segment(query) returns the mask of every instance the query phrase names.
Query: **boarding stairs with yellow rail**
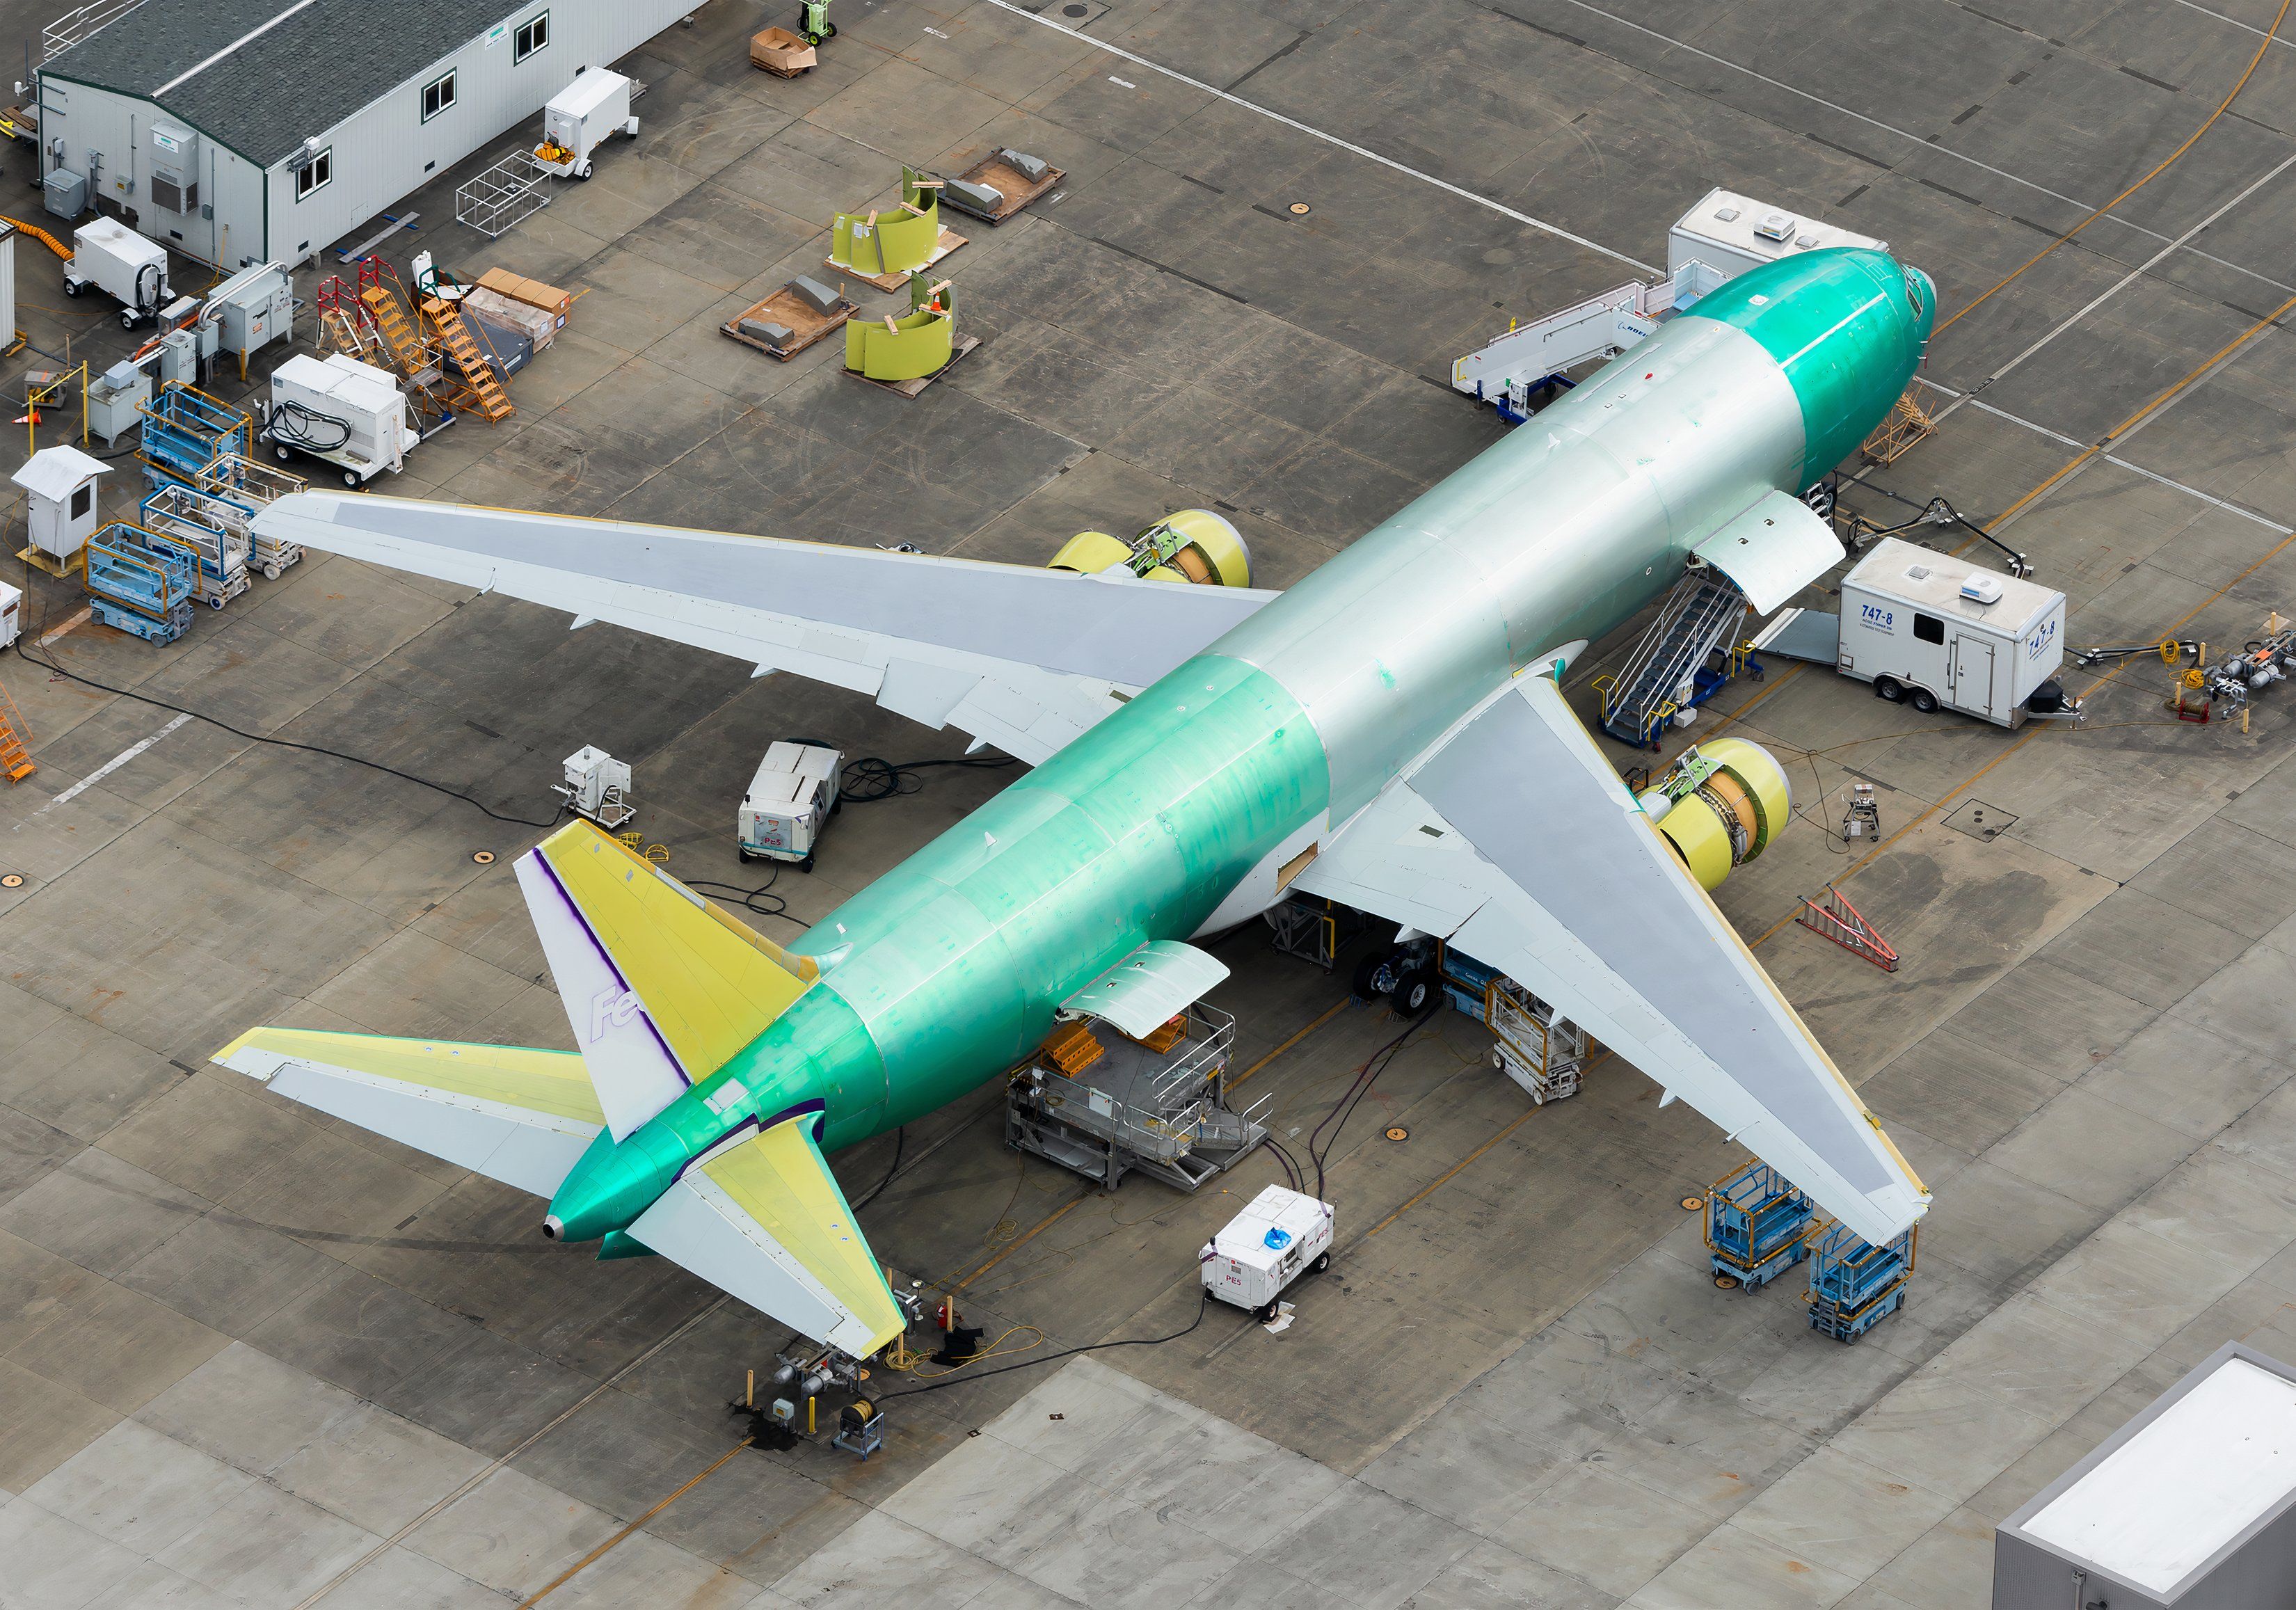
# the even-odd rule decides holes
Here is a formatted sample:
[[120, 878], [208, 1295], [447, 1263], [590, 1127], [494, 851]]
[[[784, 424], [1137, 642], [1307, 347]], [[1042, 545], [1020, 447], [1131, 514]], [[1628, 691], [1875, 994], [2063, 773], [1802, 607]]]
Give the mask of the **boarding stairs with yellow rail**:
[[440, 349], [451, 359], [472, 400], [469, 405], [494, 423], [511, 418], [515, 411], [499, 379], [454, 305], [439, 297], [426, 297], [422, 303], [422, 316]]
[[1596, 679], [1603, 727], [1614, 738], [1639, 748], [1658, 748], [1660, 734], [1681, 710], [1702, 701], [1712, 688], [1699, 685], [1714, 653], [1732, 651], [1751, 605], [1743, 592], [1719, 571], [1702, 566], [1689, 571], [1663, 601], [1658, 615], [1619, 673]]

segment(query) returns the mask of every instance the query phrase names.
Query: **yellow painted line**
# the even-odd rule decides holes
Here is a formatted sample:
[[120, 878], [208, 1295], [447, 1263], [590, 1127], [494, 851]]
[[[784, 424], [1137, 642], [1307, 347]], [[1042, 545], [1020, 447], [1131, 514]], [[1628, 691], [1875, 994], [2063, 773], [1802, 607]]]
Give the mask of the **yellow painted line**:
[[[1379, 1233], [1412, 1208], [1489, 1151], [1542, 1109], [1534, 1105], [1509, 1122], [1451, 1168], [1406, 1200], [1364, 1235], [1365, 1241]], [[1588, 1072], [1609, 1058], [1610, 1053], [1605, 1049], [1587, 1064], [1581, 1073]]]
[[1072, 1198], [949, 1288], [952, 1293], [964, 1289], [984, 1276], [1085, 1200], [1089, 1194], [1088, 1190]]
[[1231, 1089], [1245, 1081], [1294, 1046], [1350, 1004], [1349, 998], [1343, 998], [1295, 1032], [1254, 1063], [1228, 1084]]
[[529, 1610], [624, 1540], [679, 1498], [725, 1465], [743, 1450], [751, 1445], [752, 1439], [745, 1438], [693, 1478], [567, 1569], [541, 1589], [521, 1601], [517, 1610]]

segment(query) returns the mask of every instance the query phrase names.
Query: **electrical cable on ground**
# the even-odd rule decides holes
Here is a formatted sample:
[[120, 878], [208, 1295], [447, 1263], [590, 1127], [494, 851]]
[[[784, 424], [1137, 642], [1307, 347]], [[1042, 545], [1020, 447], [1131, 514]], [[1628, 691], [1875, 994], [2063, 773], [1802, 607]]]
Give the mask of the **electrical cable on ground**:
[[2273, 44], [2290, 12], [2292, 0], [2283, 0], [2276, 17], [2260, 42], [2253, 57], [2232, 88], [2205, 121], [2174, 151], [2133, 184], [2051, 242], [1933, 329], [1932, 339], [1962, 318], [2138, 191], [2183, 157], [2234, 104]]
[[788, 921], [802, 928], [810, 928], [810, 923], [789, 914], [785, 899], [770, 891], [779, 874], [778, 870], [763, 884], [752, 890], [712, 880], [694, 879], [683, 880], [687, 887], [701, 891], [713, 891], [729, 898], [753, 914]]
[[[1013, 757], [967, 755], [959, 757], [895, 762], [873, 756], [856, 758], [845, 763], [840, 776], [840, 803], [865, 804], [915, 793], [922, 788], [923, 781], [914, 774], [928, 768], [947, 767], [978, 769], [997, 769], [1019, 764]], [[794, 737], [784, 741], [833, 751], [840, 746], [823, 738]]]
[[[993, 1358], [1010, 1356], [1031, 1351], [1043, 1345], [1047, 1338], [1039, 1327], [1023, 1324], [1010, 1327], [985, 1348], [967, 1358], [928, 1374], [924, 1373], [922, 1364], [912, 1368], [913, 1378], [919, 1380], [938, 1380]], [[1023, 1331], [1035, 1333], [1036, 1341], [1008, 1348], [1002, 1346], [1007, 1339]]]
[[899, 1169], [905, 1143], [906, 1124], [896, 1130], [896, 1145], [891, 1163], [883, 1178], [875, 1187], [850, 1204], [851, 1211], [856, 1214], [877, 1197], [889, 1187]]
[[[1372, 1054], [1358, 1069], [1355, 1082], [1310, 1134], [1308, 1154], [1316, 1170], [1315, 1198], [1324, 1200], [1326, 1160], [1354, 1110], [1391, 1062], [1404, 1042], [1433, 1014], [1429, 1012], [1408, 1022], [1404, 1029]], [[1330, 1139], [1318, 1144], [1325, 1127], [1334, 1124]]]
[[[69, 669], [45, 654], [33, 653], [36, 628], [29, 628], [15, 646], [20, 656], [62, 678], [120, 697], [193, 718], [253, 743], [321, 755], [375, 770], [463, 801], [494, 820], [511, 825], [540, 828], [553, 827], [564, 813], [563, 808], [546, 819], [537, 820], [512, 816], [496, 810], [468, 793], [381, 762], [322, 746], [250, 732], [212, 715], [147, 694], [107, 684]], [[32, 596], [28, 563], [26, 594]]]
[[956, 1380], [938, 1379], [898, 1392], [883, 1394], [877, 1401], [880, 1404], [896, 1399], [979, 1381], [1014, 1370], [1034, 1368], [1077, 1355], [1117, 1348], [1159, 1345], [1184, 1338], [1201, 1327], [1210, 1300], [1209, 1289], [1202, 1292], [1197, 1316], [1186, 1327], [1162, 1336], [1126, 1339], [1074, 1347]]

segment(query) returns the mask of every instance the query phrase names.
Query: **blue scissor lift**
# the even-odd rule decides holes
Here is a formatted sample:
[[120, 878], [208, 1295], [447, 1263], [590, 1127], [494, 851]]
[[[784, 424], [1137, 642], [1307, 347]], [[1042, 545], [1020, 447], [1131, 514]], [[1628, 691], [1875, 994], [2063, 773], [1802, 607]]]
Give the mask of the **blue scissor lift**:
[[160, 644], [181, 637], [190, 624], [197, 586], [198, 555], [186, 546], [123, 522], [111, 522], [94, 534], [85, 546], [85, 587], [94, 618], [104, 624]]
[[1708, 1194], [1706, 1241], [1716, 1284], [1755, 1289], [1801, 1261], [1808, 1252], [1804, 1237], [1814, 1211], [1810, 1200], [1768, 1165], [1755, 1159], [1716, 1183]]
[[1904, 1304], [1906, 1278], [1914, 1269], [1918, 1227], [1911, 1228], [1882, 1245], [1870, 1244], [1837, 1222], [1815, 1237], [1808, 1297], [1810, 1327], [1837, 1340], [1850, 1343]]
[[251, 452], [252, 422], [248, 414], [181, 382], [171, 382], [144, 407], [140, 456], [148, 485], [154, 492], [173, 483], [202, 488], [204, 477], [219, 458], [228, 455], [244, 456]]

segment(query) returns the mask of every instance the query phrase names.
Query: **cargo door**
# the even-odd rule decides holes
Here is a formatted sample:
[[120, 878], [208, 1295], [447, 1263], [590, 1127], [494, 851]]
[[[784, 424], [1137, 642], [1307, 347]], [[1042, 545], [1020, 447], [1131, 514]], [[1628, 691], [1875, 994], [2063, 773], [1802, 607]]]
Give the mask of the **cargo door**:
[[1955, 705], [1963, 711], [1991, 719], [1995, 715], [1994, 678], [1995, 645], [1990, 639], [1968, 634], [1956, 635], [1952, 648], [1951, 683]]

